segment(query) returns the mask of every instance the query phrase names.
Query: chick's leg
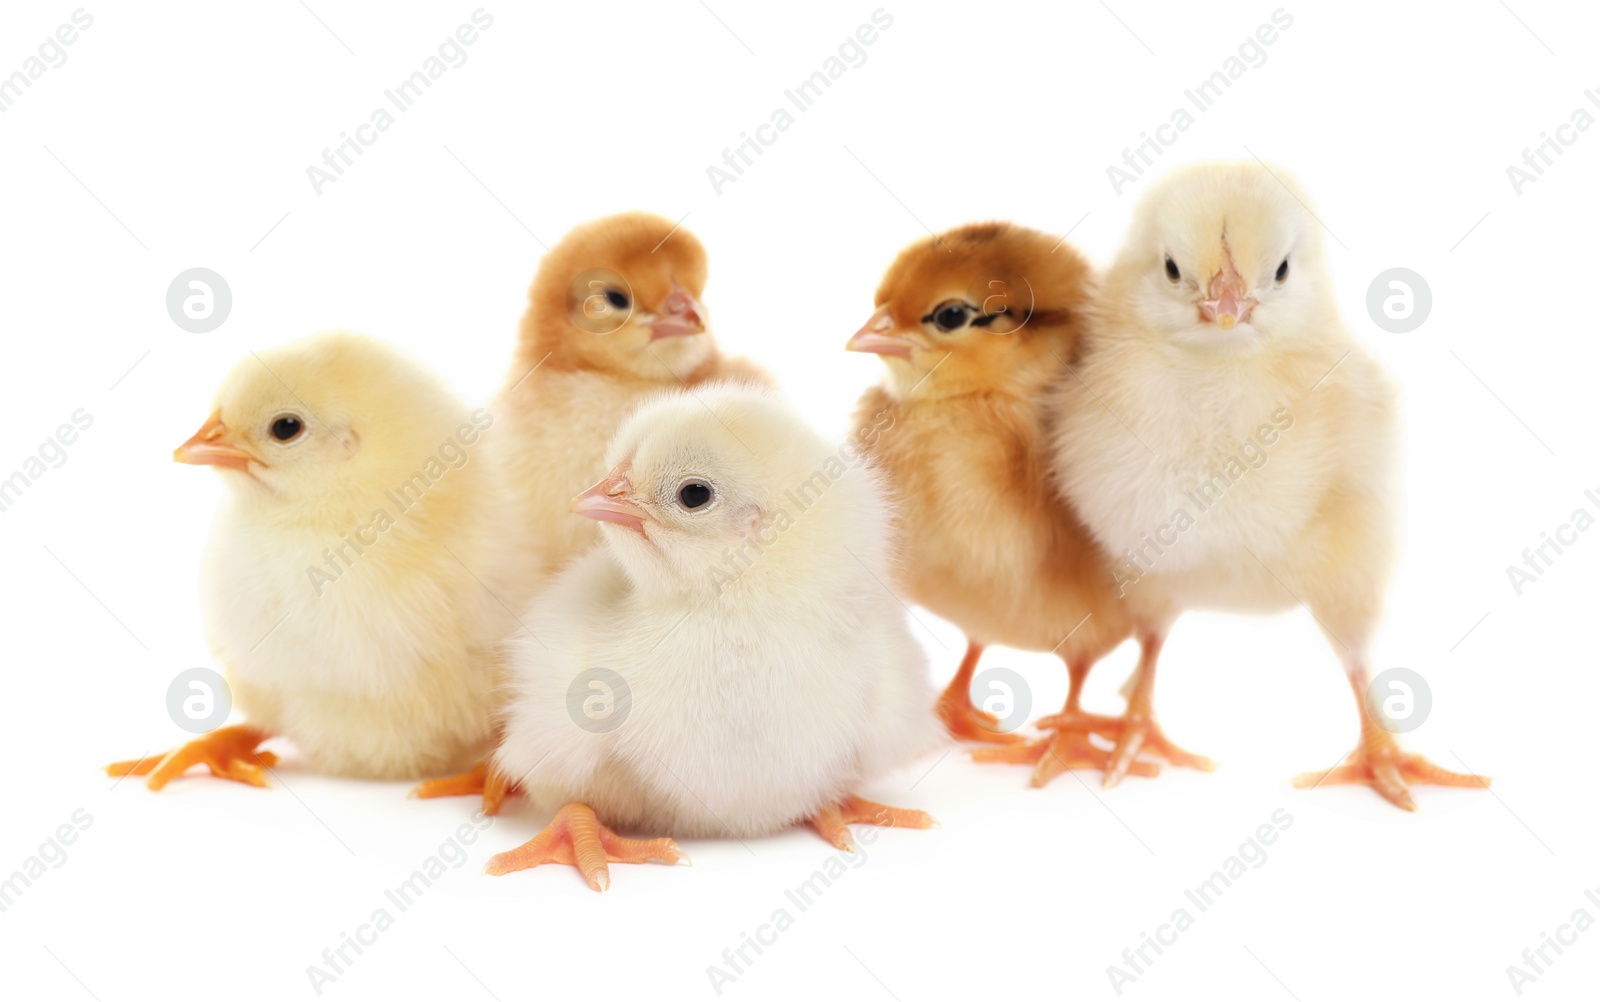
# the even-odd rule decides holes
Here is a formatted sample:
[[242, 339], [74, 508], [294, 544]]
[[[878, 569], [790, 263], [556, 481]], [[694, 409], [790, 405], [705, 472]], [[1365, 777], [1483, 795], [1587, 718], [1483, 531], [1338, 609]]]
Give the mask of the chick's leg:
[[866, 824], [883, 827], [926, 829], [934, 827], [937, 823], [931, 816], [922, 811], [890, 807], [857, 797], [851, 796], [843, 799], [839, 804], [826, 806], [810, 820], [810, 825], [827, 841], [838, 849], [854, 852], [854, 844], [848, 826], [852, 824]]
[[1358, 664], [1348, 674], [1357, 701], [1361, 722], [1361, 734], [1358, 746], [1337, 766], [1324, 772], [1308, 772], [1295, 777], [1293, 783], [1298, 789], [1329, 784], [1367, 784], [1390, 802], [1405, 810], [1413, 811], [1417, 808], [1408, 787], [1409, 782], [1445, 786], [1487, 788], [1492, 781], [1486, 777], [1457, 773], [1438, 767], [1422, 755], [1402, 751], [1393, 734], [1371, 718], [1367, 710], [1366, 699], [1370, 681], [1365, 667]]
[[260, 787], [268, 786], [265, 770], [279, 761], [274, 753], [255, 749], [271, 735], [247, 723], [218, 728], [164, 755], [114, 763], [105, 767], [108, 775], [118, 777], [130, 775], [147, 776], [148, 789], [159, 791], [171, 780], [197, 764], [206, 764], [212, 775]]
[[548, 826], [532, 839], [515, 849], [495, 855], [486, 866], [486, 873], [496, 876], [549, 863], [557, 863], [575, 866], [593, 891], [605, 891], [610, 883], [608, 862], [643, 863], [648, 862], [689, 863], [688, 857], [671, 838], [640, 840], [621, 837], [599, 821], [594, 811], [583, 803], [572, 803], [561, 808]]
[[520, 786], [486, 762], [482, 762], [468, 772], [438, 779], [424, 781], [410, 791], [409, 796], [424, 799], [457, 796], [482, 795], [483, 813], [492, 816], [498, 814], [507, 795], [522, 793]]
[[1210, 759], [1187, 752], [1167, 739], [1156, 722], [1153, 707], [1153, 690], [1156, 666], [1165, 636], [1152, 631], [1142, 639], [1140, 660], [1135, 672], [1128, 708], [1123, 717], [1116, 718], [1087, 714], [1070, 707], [1067, 712], [1037, 721], [1036, 727], [1055, 729], [1069, 729], [1098, 734], [1116, 741], [1104, 774], [1103, 787], [1115, 787], [1128, 774], [1145, 774], [1136, 768], [1140, 751], [1153, 752], [1174, 765], [1212, 771], [1216, 766]]
[[971, 683], [984, 646], [969, 639], [967, 650], [955, 676], [936, 703], [936, 711], [954, 739], [1006, 745], [1023, 743], [1022, 737], [997, 730], [998, 718], [994, 715], [978, 709], [972, 704], [970, 691]]
[[[1038, 725], [1044, 728], [1048, 719], [1069, 721], [1065, 726], [1051, 728], [1050, 736], [1016, 746], [978, 749], [972, 752], [973, 761], [1036, 765], [1029, 784], [1042, 788], [1061, 773], [1077, 768], [1108, 769], [1111, 752], [1089, 741], [1090, 723], [1099, 722], [1104, 726], [1115, 724], [1115, 718], [1096, 717], [1081, 712], [1079, 704], [1082, 688], [1093, 662], [1086, 657], [1068, 662], [1069, 693], [1062, 713], [1054, 717], [1043, 718]], [[1127, 769], [1134, 775], [1156, 776], [1160, 769], [1153, 763], [1136, 759]]]

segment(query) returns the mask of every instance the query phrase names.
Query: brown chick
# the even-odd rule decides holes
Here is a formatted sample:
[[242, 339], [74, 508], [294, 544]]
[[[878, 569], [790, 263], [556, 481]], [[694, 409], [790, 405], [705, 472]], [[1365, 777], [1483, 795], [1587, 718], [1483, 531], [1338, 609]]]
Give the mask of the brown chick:
[[[770, 377], [750, 361], [722, 356], [708, 329], [708, 314], [700, 299], [707, 276], [707, 256], [699, 239], [671, 220], [645, 212], [627, 212], [590, 221], [572, 229], [542, 258], [531, 288], [507, 382], [490, 408], [502, 426], [489, 442], [504, 473], [508, 511], [500, 523], [511, 526], [505, 545], [519, 577], [514, 590], [500, 597], [508, 608], [520, 610], [540, 585], [571, 559], [601, 541], [597, 524], [569, 515], [569, 499], [606, 475], [605, 449], [616, 431], [640, 403], [663, 390], [692, 389], [707, 381], [732, 379], [753, 385], [771, 385]], [[483, 764], [471, 773], [424, 783], [415, 794], [430, 797], [483, 792], [487, 771]]]
[[596, 525], [568, 514], [568, 499], [605, 475], [604, 452], [613, 434], [640, 402], [658, 391], [696, 386], [709, 380], [733, 378], [761, 385], [771, 379], [751, 362], [723, 357], [708, 329], [708, 315], [701, 298], [707, 274], [707, 255], [697, 237], [668, 219], [642, 212], [629, 212], [591, 221], [574, 228], [545, 255], [534, 278], [507, 383], [491, 409], [507, 423], [498, 436], [506, 455], [512, 499], [525, 532], [515, 545], [527, 564], [547, 575], [600, 539]]
[[[902, 525], [900, 589], [904, 595], [960, 627], [969, 638], [966, 655], [937, 708], [953, 737], [1010, 745], [978, 754], [985, 761], [1037, 762], [1032, 782], [1039, 787], [1067, 768], [1107, 766], [1107, 752], [1090, 743], [1083, 728], [1064, 728], [1033, 744], [995, 730], [996, 718], [973, 707], [969, 690], [983, 648], [992, 644], [1058, 654], [1067, 665], [1070, 684], [1065, 714], [1080, 718], [1079, 697], [1090, 666], [1130, 635], [1130, 623], [1104, 559], [1078, 516], [1050, 485], [1048, 427], [1042, 400], [1076, 352], [1092, 282], [1089, 266], [1076, 251], [1048, 235], [1006, 223], [971, 224], [912, 244], [892, 264], [875, 293], [877, 310], [846, 348], [882, 355], [888, 371], [883, 385], [863, 395], [854, 423], [863, 449], [886, 474], [900, 502]], [[1209, 767], [1209, 763], [1154, 740], [1147, 746], [1175, 763]], [[1140, 761], [1134, 770], [1153, 775], [1154, 765]]]

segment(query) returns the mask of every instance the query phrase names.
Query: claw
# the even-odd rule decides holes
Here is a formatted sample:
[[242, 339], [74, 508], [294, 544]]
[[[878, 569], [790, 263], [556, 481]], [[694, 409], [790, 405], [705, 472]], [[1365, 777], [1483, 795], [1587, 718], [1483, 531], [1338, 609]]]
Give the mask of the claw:
[[256, 751], [257, 747], [271, 735], [246, 723], [216, 729], [164, 755], [112, 763], [106, 767], [107, 774], [114, 777], [131, 775], [146, 776], [149, 789], [159, 791], [172, 780], [197, 764], [205, 764], [213, 776], [260, 787], [269, 786], [265, 770], [278, 763], [278, 757], [270, 751]]
[[639, 840], [619, 836], [599, 821], [593, 810], [581, 802], [563, 806], [548, 826], [532, 839], [515, 849], [493, 856], [484, 871], [496, 876], [553, 862], [575, 866], [593, 891], [602, 892], [610, 887], [609, 862], [642, 863], [646, 862], [687, 863], [689, 859], [671, 838]]
[[847, 826], [853, 824], [866, 824], [878, 826], [921, 829], [929, 829], [937, 826], [937, 822], [930, 815], [918, 810], [894, 808], [857, 797], [845, 797], [838, 805], [824, 807], [810, 821], [811, 826], [827, 841], [838, 849], [854, 852], [854, 843]]

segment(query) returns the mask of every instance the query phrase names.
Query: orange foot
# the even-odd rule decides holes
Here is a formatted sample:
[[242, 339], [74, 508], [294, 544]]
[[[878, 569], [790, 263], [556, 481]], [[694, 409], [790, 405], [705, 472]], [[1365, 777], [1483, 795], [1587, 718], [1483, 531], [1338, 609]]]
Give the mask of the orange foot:
[[[1072, 769], [1085, 768], [1105, 770], [1109, 769], [1111, 753], [1091, 743], [1085, 733], [1068, 728], [1054, 729], [1050, 736], [1015, 747], [975, 749], [972, 753], [973, 761], [990, 763], [1035, 764], [1030, 783], [1033, 787], [1043, 787], [1060, 774]], [[1153, 777], [1159, 774], [1159, 765], [1143, 759], [1134, 759], [1126, 770], [1133, 775]]]
[[1437, 766], [1422, 755], [1402, 751], [1393, 737], [1386, 731], [1377, 730], [1364, 736], [1358, 747], [1347, 756], [1342, 764], [1322, 773], [1308, 772], [1295, 777], [1292, 784], [1299, 789], [1327, 784], [1367, 784], [1390, 802], [1407, 811], [1416, 811], [1416, 804], [1408, 789], [1408, 782], [1443, 786], [1488, 788], [1492, 780], [1486, 777], [1452, 772]]
[[641, 863], [650, 862], [689, 863], [688, 857], [671, 838], [639, 840], [620, 837], [600, 822], [592, 809], [580, 802], [563, 806], [548, 826], [532, 839], [517, 848], [491, 857], [485, 872], [496, 876], [552, 862], [576, 866], [593, 891], [605, 891], [610, 883], [608, 862]]
[[1000, 745], [1021, 745], [1026, 741], [1022, 736], [998, 730], [999, 719], [993, 714], [980, 710], [973, 706], [967, 692], [956, 693], [947, 690], [936, 703], [936, 711], [951, 737], [957, 740], [981, 742]]
[[890, 807], [852, 796], [843, 799], [839, 804], [824, 807], [808, 822], [824, 839], [839, 849], [854, 852], [854, 845], [848, 826], [852, 824], [868, 824], [877, 826], [922, 829], [929, 829], [938, 825], [934, 818], [922, 811]]
[[114, 763], [105, 767], [108, 775], [116, 777], [131, 775], [148, 776], [147, 787], [158, 792], [171, 780], [198, 763], [207, 765], [212, 775], [260, 787], [268, 786], [265, 769], [277, 763], [277, 756], [269, 751], [256, 751], [257, 747], [271, 735], [246, 723], [218, 728], [162, 756], [148, 756], [142, 759]]
[[1174, 766], [1193, 768], [1208, 772], [1216, 770], [1216, 764], [1211, 759], [1187, 752], [1167, 739], [1152, 716], [1147, 715], [1112, 717], [1076, 712], [1064, 713], [1042, 718], [1035, 724], [1042, 729], [1064, 729], [1097, 734], [1117, 742], [1105, 770], [1103, 788], [1115, 787], [1127, 774], [1146, 775], [1135, 767], [1140, 750], [1152, 751]]
[[972, 704], [970, 690], [973, 678], [984, 647], [969, 638], [968, 647], [955, 675], [936, 703], [936, 712], [951, 736], [957, 740], [981, 742], [1004, 745], [1020, 744], [1025, 740], [1020, 736], [998, 730], [999, 719], [995, 715], [979, 710]]
[[424, 799], [482, 794], [484, 815], [498, 815], [506, 795], [522, 793], [520, 786], [486, 763], [480, 763], [468, 772], [449, 777], [424, 781], [410, 791], [409, 796]]

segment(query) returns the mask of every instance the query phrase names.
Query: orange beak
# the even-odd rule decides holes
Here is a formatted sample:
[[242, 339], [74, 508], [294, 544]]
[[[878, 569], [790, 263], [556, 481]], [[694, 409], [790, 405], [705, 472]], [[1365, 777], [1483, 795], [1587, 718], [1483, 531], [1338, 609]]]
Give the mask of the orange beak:
[[193, 436], [174, 451], [174, 461], [196, 465], [211, 465], [241, 470], [247, 470], [254, 457], [235, 446], [227, 436], [227, 429], [221, 419], [220, 410], [213, 413]]
[[587, 518], [619, 525], [645, 536], [644, 522], [653, 520], [646, 511], [631, 500], [632, 486], [625, 474], [625, 463], [595, 485], [574, 497], [569, 504], [569, 511]]
[[1257, 301], [1244, 295], [1244, 282], [1231, 261], [1231, 255], [1226, 255], [1222, 270], [1212, 277], [1208, 289], [1209, 298], [1198, 303], [1202, 320], [1215, 323], [1224, 331], [1231, 330], [1236, 324], [1248, 321], [1252, 310]]
[[688, 291], [675, 283], [671, 291], [663, 303], [662, 314], [650, 325], [652, 341], [664, 337], [692, 335], [704, 332], [706, 311], [702, 304]]
[[849, 351], [878, 354], [882, 356], [910, 359], [912, 350], [917, 345], [910, 338], [894, 333], [894, 322], [888, 307], [881, 308], [854, 334], [844, 347]]

